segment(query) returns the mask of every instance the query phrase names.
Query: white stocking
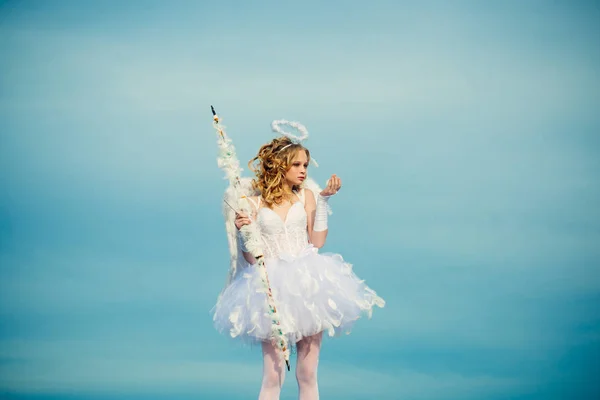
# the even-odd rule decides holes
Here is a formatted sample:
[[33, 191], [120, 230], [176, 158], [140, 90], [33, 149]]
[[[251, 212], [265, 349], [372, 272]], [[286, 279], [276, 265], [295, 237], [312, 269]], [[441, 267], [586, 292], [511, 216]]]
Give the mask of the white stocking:
[[285, 378], [285, 369], [282, 361], [280, 358], [279, 350], [273, 346], [273, 344], [269, 342], [262, 342], [263, 362], [263, 376], [261, 388], [259, 396], [259, 400], [278, 400], [280, 397], [280, 391]]
[[304, 338], [297, 343], [297, 358], [296, 375], [298, 383], [299, 393], [299, 400], [319, 400], [319, 394], [317, 380], [317, 369], [319, 360], [319, 356], [322, 340], [322, 332], [315, 335]]

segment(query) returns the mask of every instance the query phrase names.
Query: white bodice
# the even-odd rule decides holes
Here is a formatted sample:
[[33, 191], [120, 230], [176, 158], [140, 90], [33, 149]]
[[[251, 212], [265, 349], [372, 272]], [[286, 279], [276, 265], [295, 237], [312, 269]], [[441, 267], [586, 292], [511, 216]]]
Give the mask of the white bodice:
[[307, 217], [303, 202], [298, 200], [290, 207], [284, 221], [275, 211], [265, 207], [260, 207], [258, 210], [256, 220], [260, 229], [263, 249], [265, 258], [280, 258], [287, 255], [292, 256], [296, 256], [308, 246]]

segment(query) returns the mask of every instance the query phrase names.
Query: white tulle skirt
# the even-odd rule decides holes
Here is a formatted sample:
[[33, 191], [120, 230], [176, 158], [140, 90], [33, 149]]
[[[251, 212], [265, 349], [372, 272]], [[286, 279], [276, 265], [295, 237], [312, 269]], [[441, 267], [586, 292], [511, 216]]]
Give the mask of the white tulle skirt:
[[[349, 333], [354, 322], [364, 313], [370, 318], [374, 306], [384, 307], [385, 301], [355, 275], [350, 264], [346, 263], [339, 254], [319, 254], [316, 248], [309, 246], [298, 255], [265, 260], [269, 281], [280, 319], [282, 329], [288, 338], [290, 344], [294, 344], [303, 338], [324, 331], [330, 336], [336, 336], [342, 333]], [[271, 320], [267, 312], [266, 296], [257, 266], [252, 266], [240, 272], [222, 294], [212, 311], [215, 327], [218, 331], [240, 339], [245, 342], [256, 343], [269, 339]]]

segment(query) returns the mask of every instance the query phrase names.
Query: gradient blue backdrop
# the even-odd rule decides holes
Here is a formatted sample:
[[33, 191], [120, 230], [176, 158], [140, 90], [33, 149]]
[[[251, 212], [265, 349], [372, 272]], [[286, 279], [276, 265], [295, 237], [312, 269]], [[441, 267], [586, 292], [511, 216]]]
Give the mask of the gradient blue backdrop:
[[[322, 184], [332, 172], [341, 175], [345, 188], [334, 200], [327, 250], [342, 253], [363, 279], [387, 300], [387, 307], [357, 325], [353, 335], [325, 341], [319, 370], [322, 399], [599, 399], [600, 353], [600, 5], [591, 1], [300, 1], [294, 2], [74, 1], [0, 1], [0, 397], [24, 399], [256, 399], [261, 377], [261, 350], [242, 347], [213, 331], [209, 314], [226, 276], [228, 254], [220, 208], [225, 182], [216, 164], [217, 153], [209, 106], [216, 106], [244, 161], [273, 136], [268, 127], [273, 118], [300, 120], [312, 133], [307, 145], [321, 166], [309, 173]], [[298, 395], [292, 373], [284, 384], [282, 400]]]

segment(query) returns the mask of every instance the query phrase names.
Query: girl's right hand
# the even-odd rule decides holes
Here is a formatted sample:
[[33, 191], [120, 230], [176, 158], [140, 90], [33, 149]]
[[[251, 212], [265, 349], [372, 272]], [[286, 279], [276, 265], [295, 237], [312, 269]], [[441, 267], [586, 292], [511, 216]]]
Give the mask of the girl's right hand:
[[235, 225], [238, 230], [242, 228], [241, 227], [245, 225], [249, 225], [251, 223], [251, 219], [244, 214], [243, 213], [241, 214], [236, 213]]

